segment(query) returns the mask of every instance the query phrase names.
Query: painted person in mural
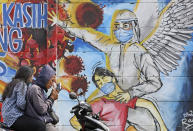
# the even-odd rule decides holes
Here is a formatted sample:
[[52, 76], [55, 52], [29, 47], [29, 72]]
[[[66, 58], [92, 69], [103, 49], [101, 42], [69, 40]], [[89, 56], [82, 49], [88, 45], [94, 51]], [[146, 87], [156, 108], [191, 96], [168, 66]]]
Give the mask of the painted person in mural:
[[[152, 4], [158, 4], [158, 0], [152, 0], [151, 6], [144, 6], [142, 0], [137, 7], [135, 13], [127, 9], [117, 10], [113, 13], [111, 24], [111, 31], [109, 36], [92, 28], [77, 26], [77, 22], [71, 21], [71, 19], [64, 21], [59, 21], [54, 13], [50, 14], [51, 18], [47, 18], [53, 22], [52, 25], [56, 24], [62, 27], [65, 31], [71, 35], [81, 39], [105, 53], [108, 58], [107, 63], [107, 68], [114, 73], [117, 79], [117, 83], [123, 92], [116, 96], [116, 100], [122, 102], [126, 103], [136, 97], [140, 98], [158, 91], [163, 86], [160, 77], [160, 72], [166, 75], [170, 72], [176, 69], [182, 52], [188, 40], [192, 38], [191, 33], [193, 33], [191, 21], [192, 12], [191, 11], [193, 7], [191, 5], [192, 1], [188, 0], [185, 2], [178, 0], [169, 2], [167, 6], [162, 11], [158, 13], [158, 8]], [[135, 125], [136, 130], [150, 131], [156, 131], [156, 125], [150, 113], [143, 108], [137, 108], [134, 110], [130, 108], [128, 110], [128, 116], [127, 120], [130, 121], [126, 124]], [[147, 125], [153, 125], [151, 126], [145, 126]]]
[[[97, 88], [105, 95], [103, 96], [95, 99], [89, 102], [92, 108], [94, 114], [99, 114], [99, 118], [110, 128], [110, 131], [125, 131], [123, 130], [130, 131], [137, 131], [134, 126], [132, 126], [126, 127], [126, 123], [127, 119], [128, 109], [129, 108], [135, 109], [139, 107], [148, 109], [157, 121], [159, 123], [160, 131], [167, 131], [167, 129], [157, 109], [151, 101], [145, 99], [139, 98], [136, 97], [126, 103], [121, 103], [116, 101], [116, 96], [123, 92], [123, 90], [119, 88], [118, 84], [116, 83], [118, 82], [114, 74], [108, 70], [101, 67], [97, 67], [93, 75], [92, 79]], [[71, 120], [71, 124], [75, 129], [80, 130], [81, 127], [74, 115], [74, 117]]]
[[[65, 30], [71, 34], [88, 42], [108, 55], [110, 63], [109, 61], [110, 68], [117, 78], [117, 82], [119, 86], [123, 91], [118, 95], [116, 96], [116, 100], [118, 101], [127, 103], [134, 98], [137, 97], [139, 98], [147, 94], [155, 92], [160, 88], [162, 84], [160, 78], [160, 73], [150, 55], [139, 43], [139, 29], [137, 19], [134, 13], [128, 10], [117, 10], [114, 14], [112, 22], [112, 33], [113, 41], [110, 37], [105, 37], [104, 34], [98, 33], [77, 28], [71, 28], [72, 26], [71, 24], [62, 22], [57, 24], [63, 26]], [[128, 113], [128, 118], [129, 122], [140, 126], [135, 128], [138, 129], [149, 130], [156, 131], [156, 126], [153, 119], [152, 115], [146, 109], [142, 108], [138, 108], [134, 110], [131, 108], [129, 108]], [[140, 121], [145, 118], [147, 121]], [[147, 127], [146, 125], [153, 125]]]
[[25, 115], [26, 103], [26, 96], [27, 90], [31, 87], [28, 85], [32, 82], [33, 78], [33, 69], [27, 66], [21, 66], [17, 71], [11, 82], [8, 84], [7, 85], [2, 96], [3, 103], [2, 110], [2, 114], [4, 121], [4, 122], [6, 125], [7, 126], [14, 130], [21, 131], [45, 131], [45, 126], [44, 122], [41, 121]]
[[[44, 65], [39, 73], [37, 78], [32, 86], [28, 89], [27, 94], [27, 105], [26, 109], [25, 114], [33, 118], [41, 121], [45, 123], [46, 125], [46, 131], [55, 131], [59, 130], [52, 124], [53, 120], [49, 113], [49, 110], [51, 110], [54, 103], [54, 101], [58, 99], [58, 92], [55, 87], [56, 87], [56, 76], [55, 72], [52, 68], [52, 67], [48, 65]], [[46, 94], [50, 88], [52, 88], [52, 92], [51, 92], [50, 96], [47, 97], [47, 94]]]

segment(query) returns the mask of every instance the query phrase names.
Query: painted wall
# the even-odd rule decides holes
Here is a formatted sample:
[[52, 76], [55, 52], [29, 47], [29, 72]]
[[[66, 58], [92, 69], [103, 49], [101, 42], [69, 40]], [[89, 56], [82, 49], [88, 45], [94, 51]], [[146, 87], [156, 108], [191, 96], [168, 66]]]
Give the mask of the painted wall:
[[[1, 0], [0, 9], [1, 22], [0, 49], [0, 91], [2, 92], [6, 84], [11, 80], [19, 66], [24, 65], [30, 65], [36, 72], [34, 81], [42, 65], [49, 64], [56, 70], [58, 82], [61, 82], [63, 90], [60, 92], [58, 101], [54, 105], [56, 112], [60, 117], [60, 121], [57, 125], [60, 130], [70, 131], [74, 130], [74, 122], [70, 119], [74, 116], [70, 112], [71, 108], [78, 103], [69, 98], [69, 92], [73, 91], [76, 92], [81, 100], [86, 99], [92, 106], [95, 113], [100, 112], [100, 116], [110, 128], [113, 131], [122, 129], [127, 130], [134, 128], [140, 131], [160, 130], [160, 126], [163, 131], [166, 126], [168, 130], [177, 131], [192, 129], [193, 120], [192, 110], [193, 106], [192, 102], [193, 72], [193, 50], [192, 27], [193, 19], [192, 14], [193, 4], [191, 0], [182, 1], [178, 0], [173, 1], [167, 0], [62, 0], [57, 1], [51, 0], [31, 1], [13, 0]], [[97, 81], [97, 70], [103, 74], [100, 80]], [[92, 81], [93, 75], [96, 81]], [[121, 124], [118, 124], [120, 120]]]

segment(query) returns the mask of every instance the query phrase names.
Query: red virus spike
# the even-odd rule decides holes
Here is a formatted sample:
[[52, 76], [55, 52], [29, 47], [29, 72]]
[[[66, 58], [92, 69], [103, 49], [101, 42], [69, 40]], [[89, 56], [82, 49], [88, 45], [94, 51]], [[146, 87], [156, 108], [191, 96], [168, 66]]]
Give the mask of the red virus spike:
[[87, 77], [85, 76], [75, 76], [72, 80], [71, 86], [71, 90], [77, 94], [79, 96], [84, 95], [88, 90], [88, 85], [89, 83], [87, 81]]
[[71, 55], [73, 56], [67, 56], [67, 57], [64, 64], [64, 70], [67, 74], [71, 75], [75, 75], [79, 73], [84, 69], [83, 62], [81, 58], [82, 57], [75, 56]]
[[79, 25], [83, 27], [87, 27], [96, 28], [101, 24], [102, 24], [103, 18], [103, 9], [99, 7], [100, 6], [93, 3], [85, 2], [87, 3], [83, 3], [78, 6], [76, 12], [76, 18], [78, 22]]

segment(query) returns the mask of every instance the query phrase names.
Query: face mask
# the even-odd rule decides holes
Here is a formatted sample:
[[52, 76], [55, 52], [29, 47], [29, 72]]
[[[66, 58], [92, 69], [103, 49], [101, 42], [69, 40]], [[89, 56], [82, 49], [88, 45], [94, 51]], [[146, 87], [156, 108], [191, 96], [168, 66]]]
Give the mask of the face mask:
[[133, 36], [133, 30], [125, 30], [121, 28], [115, 31], [114, 32], [115, 35], [118, 41], [122, 42], [120, 43], [125, 43], [129, 41]]
[[113, 92], [115, 88], [115, 87], [114, 83], [110, 82], [105, 84], [99, 89], [103, 92], [103, 93], [107, 95]]
[[47, 95], [50, 95], [52, 91], [52, 88], [49, 88], [47, 92]]
[[54, 81], [50, 88], [51, 89], [58, 87], [57, 86], [57, 85]]

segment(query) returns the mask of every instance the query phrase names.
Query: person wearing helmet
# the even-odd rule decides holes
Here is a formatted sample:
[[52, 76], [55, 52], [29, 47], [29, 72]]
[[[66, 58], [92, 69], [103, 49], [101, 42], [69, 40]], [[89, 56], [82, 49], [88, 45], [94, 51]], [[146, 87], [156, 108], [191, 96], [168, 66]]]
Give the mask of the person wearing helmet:
[[[108, 36], [91, 28], [85, 27], [87, 28], [81, 27], [77, 28], [78, 26], [76, 22], [62, 21], [58, 20], [56, 17], [51, 14], [49, 15], [52, 17], [53, 25], [56, 24], [64, 28], [63, 29], [71, 35], [79, 38], [83, 40], [106, 54], [107, 58], [108, 58], [107, 67], [110, 70], [114, 73], [117, 79], [117, 83], [123, 91], [120, 95], [117, 95], [116, 100], [122, 102], [128, 102], [136, 97], [140, 98], [140, 97], [156, 92], [161, 88], [162, 84], [160, 78], [160, 73], [151, 56], [145, 49], [142, 45], [139, 44], [140, 40], [140, 31], [137, 18], [135, 14], [129, 10], [126, 9], [122, 10], [116, 10], [112, 17], [111, 25], [111, 29], [110, 36]], [[157, 127], [153, 117], [151, 115], [146, 109], [137, 107], [136, 109], [128, 109], [128, 125], [134, 125], [137, 130], [150, 131], [156, 131], [158, 127]], [[96, 97], [97, 91], [87, 99], [89, 101]]]

